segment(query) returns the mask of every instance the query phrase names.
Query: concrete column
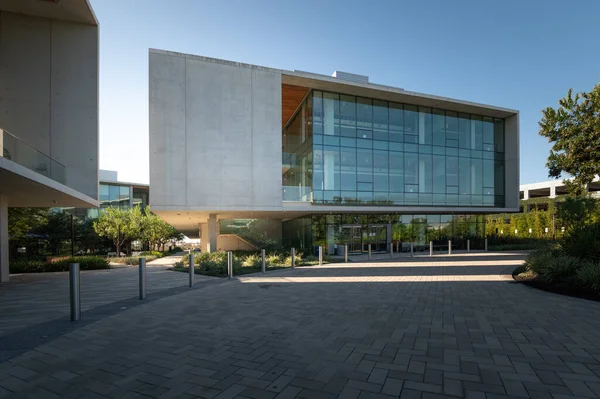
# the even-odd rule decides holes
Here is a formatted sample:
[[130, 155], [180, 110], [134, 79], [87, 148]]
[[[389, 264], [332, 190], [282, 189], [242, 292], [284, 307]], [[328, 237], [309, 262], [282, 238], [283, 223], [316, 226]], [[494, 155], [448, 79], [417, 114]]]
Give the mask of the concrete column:
[[0, 282], [9, 282], [9, 247], [8, 224], [8, 197], [5, 195], [0, 195]]
[[208, 223], [203, 223], [201, 224], [200, 225], [200, 238], [201, 242], [200, 243], [200, 247], [202, 252], [209, 252], [209, 238], [208, 227]]
[[556, 185], [555, 187], [554, 185], [550, 187], [550, 196], [548, 197], [552, 198], [556, 198]]
[[524, 189], [523, 192], [523, 199], [525, 200], [529, 199], [529, 191], [528, 189]]
[[209, 246], [207, 252], [216, 252], [217, 250], [217, 221], [216, 214], [211, 214], [209, 215], [208, 226], [208, 234], [209, 238], [208, 242]]

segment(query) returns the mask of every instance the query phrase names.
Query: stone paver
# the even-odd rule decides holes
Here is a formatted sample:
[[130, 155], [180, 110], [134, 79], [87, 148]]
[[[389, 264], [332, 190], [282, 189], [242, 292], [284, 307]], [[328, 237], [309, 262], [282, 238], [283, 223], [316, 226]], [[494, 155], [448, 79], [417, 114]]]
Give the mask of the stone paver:
[[[69, 315], [69, 290], [68, 271], [57, 273], [46, 273], [11, 275], [11, 281], [7, 284], [0, 284], [0, 336], [6, 335], [35, 324]], [[138, 266], [128, 266], [107, 270], [81, 271], [81, 295], [82, 311], [120, 300], [137, 296], [139, 287]], [[173, 272], [168, 270], [180, 257], [176, 256], [169, 256], [147, 263], [147, 281], [149, 294], [165, 289], [188, 285], [188, 276], [184, 273]], [[198, 281], [209, 278], [202, 276], [197, 276]]]
[[300, 268], [247, 276], [167, 297], [90, 324], [0, 364], [0, 397], [126, 398], [297, 398], [508, 398], [592, 398], [600, 396], [600, 303], [542, 292], [512, 282], [509, 273], [522, 257], [509, 256], [458, 255], [433, 262], [420, 259]]

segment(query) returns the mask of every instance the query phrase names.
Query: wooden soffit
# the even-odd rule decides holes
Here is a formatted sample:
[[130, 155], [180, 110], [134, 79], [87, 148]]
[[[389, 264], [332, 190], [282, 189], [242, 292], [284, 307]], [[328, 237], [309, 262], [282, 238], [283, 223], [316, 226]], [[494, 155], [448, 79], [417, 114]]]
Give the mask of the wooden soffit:
[[296, 110], [308, 92], [310, 88], [305, 87], [286, 84], [282, 84], [282, 128], [285, 126]]

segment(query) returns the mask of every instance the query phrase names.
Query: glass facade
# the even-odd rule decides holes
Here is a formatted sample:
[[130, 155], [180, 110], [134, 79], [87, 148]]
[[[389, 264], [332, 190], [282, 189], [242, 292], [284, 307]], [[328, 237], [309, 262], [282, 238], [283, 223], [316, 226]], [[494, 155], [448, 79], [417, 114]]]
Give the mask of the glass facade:
[[[498, 207], [504, 206], [504, 120], [438, 109], [318, 91], [312, 91], [298, 113], [284, 131], [284, 165], [289, 167], [284, 176], [284, 200], [311, 201], [315, 204], [339, 204]], [[312, 196], [306, 195], [312, 186]], [[292, 195], [285, 195], [293, 187]]]
[[394, 251], [407, 251], [411, 241], [417, 249], [429, 249], [429, 242], [433, 241], [436, 248], [447, 246], [448, 239], [453, 241], [453, 248], [459, 249], [466, 248], [466, 239], [470, 239], [473, 250], [482, 247], [485, 231], [485, 215], [458, 215], [378, 214], [333, 214], [329, 215], [313, 215], [282, 222], [283, 246], [300, 248], [304, 251], [312, 252], [315, 246], [322, 246], [327, 254], [337, 254], [339, 249], [348, 244], [349, 252], [367, 252], [369, 243], [373, 251], [389, 252], [389, 246], [394, 245]]

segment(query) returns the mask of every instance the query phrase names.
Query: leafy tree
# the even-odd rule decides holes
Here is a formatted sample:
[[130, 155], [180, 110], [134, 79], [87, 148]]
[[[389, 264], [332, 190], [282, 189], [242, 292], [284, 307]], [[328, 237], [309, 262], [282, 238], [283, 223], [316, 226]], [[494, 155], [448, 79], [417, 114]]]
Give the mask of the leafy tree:
[[71, 215], [61, 210], [52, 210], [48, 212], [47, 223], [41, 226], [38, 230], [39, 234], [44, 235], [49, 245], [51, 254], [54, 255], [58, 255], [64, 242], [71, 239]]
[[33, 230], [37, 230], [48, 222], [47, 218], [48, 212], [48, 208], [9, 208], [8, 213], [8, 232], [11, 240], [19, 240], [25, 238], [28, 233]]
[[573, 95], [571, 88], [568, 92], [567, 96], [559, 101], [559, 107], [556, 109], [549, 107], [542, 111], [543, 117], [539, 123], [540, 129], [539, 134], [547, 138], [553, 145], [549, 155], [547, 165], [550, 177], [559, 178], [563, 172], [573, 176], [573, 180], [564, 182], [570, 194], [578, 196], [584, 192], [585, 186], [593, 180], [595, 176], [600, 174], [600, 82], [588, 93], [584, 92]]
[[589, 197], [567, 197], [557, 208], [557, 215], [565, 229], [568, 232], [581, 228], [587, 224], [590, 224], [598, 220], [600, 207], [596, 199]]
[[110, 207], [102, 211], [98, 219], [94, 223], [94, 229], [99, 236], [108, 238], [112, 241], [116, 248], [117, 256], [120, 256], [121, 250], [121, 246], [128, 240], [134, 240], [142, 238], [141, 230], [143, 223], [143, 217], [140, 208], [137, 206], [126, 210]]

